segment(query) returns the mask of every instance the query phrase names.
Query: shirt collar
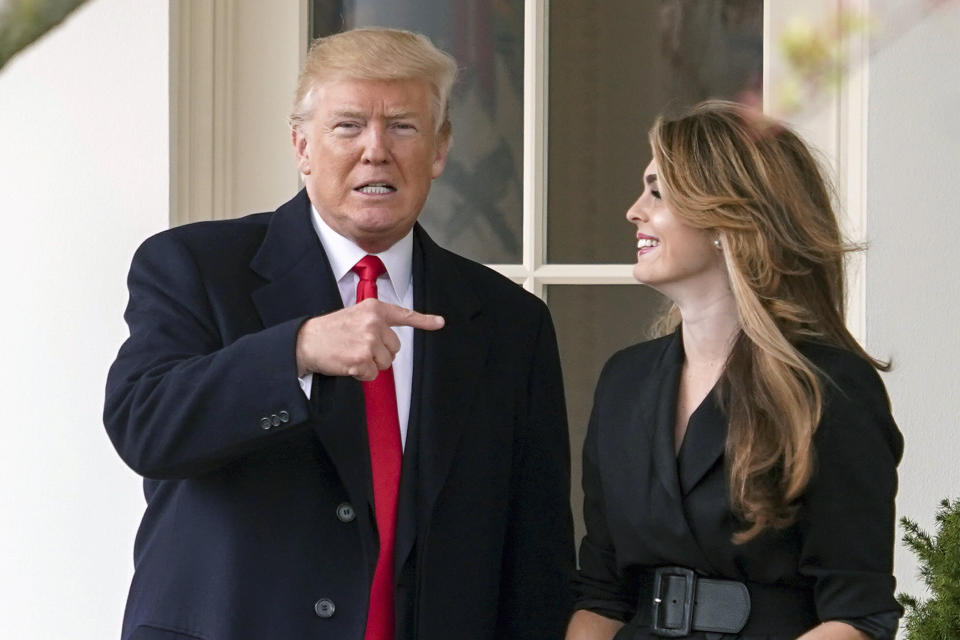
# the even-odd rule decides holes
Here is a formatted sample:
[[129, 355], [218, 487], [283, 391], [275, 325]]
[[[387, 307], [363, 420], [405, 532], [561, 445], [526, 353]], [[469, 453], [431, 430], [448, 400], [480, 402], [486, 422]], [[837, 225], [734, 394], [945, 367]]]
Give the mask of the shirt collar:
[[[315, 207], [311, 204], [313, 226], [325, 251], [335, 279], [339, 282], [348, 274], [359, 260], [369, 254], [352, 241], [333, 230], [321, 217]], [[384, 264], [388, 278], [398, 300], [403, 300], [412, 279], [412, 260], [413, 238], [412, 229], [404, 237], [385, 251], [375, 254]]]

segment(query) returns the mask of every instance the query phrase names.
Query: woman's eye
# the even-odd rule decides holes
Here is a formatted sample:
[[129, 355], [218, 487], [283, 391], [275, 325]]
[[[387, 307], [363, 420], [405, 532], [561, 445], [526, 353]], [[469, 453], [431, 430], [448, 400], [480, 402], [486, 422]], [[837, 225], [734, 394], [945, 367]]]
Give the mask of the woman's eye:
[[656, 199], [660, 200], [661, 199], [661, 195], [659, 191], [660, 190], [655, 190], [651, 189], [651, 195]]

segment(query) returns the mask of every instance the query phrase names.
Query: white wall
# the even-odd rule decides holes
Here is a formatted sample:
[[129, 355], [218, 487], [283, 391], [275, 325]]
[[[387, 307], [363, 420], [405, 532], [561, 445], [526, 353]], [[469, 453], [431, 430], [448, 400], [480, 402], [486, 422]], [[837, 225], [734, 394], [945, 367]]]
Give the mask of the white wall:
[[[960, 71], [960, 3], [952, 1], [892, 42], [883, 45], [870, 62], [868, 165], [867, 345], [876, 356], [893, 358], [895, 370], [885, 376], [897, 419], [906, 440], [906, 451], [900, 470], [899, 513], [931, 527], [936, 506], [943, 497], [960, 497], [960, 329], [960, 178]], [[921, 595], [913, 556], [902, 548], [897, 549], [896, 568], [900, 588]]]
[[125, 276], [133, 250], [144, 237], [167, 227], [169, 193], [168, 0], [93, 0], [57, 29], [0, 70], [0, 270], [4, 277], [0, 323], [0, 404], [4, 413], [0, 471], [0, 637], [32, 640], [118, 638], [122, 611], [132, 569], [132, 543], [143, 505], [138, 479], [116, 457], [101, 424], [105, 372], [126, 332], [121, 315], [126, 302]]

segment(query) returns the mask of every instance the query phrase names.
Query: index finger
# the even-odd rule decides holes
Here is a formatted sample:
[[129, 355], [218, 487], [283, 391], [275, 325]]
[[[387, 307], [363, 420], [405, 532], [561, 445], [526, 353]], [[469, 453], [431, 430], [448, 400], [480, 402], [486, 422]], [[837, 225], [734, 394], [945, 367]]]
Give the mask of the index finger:
[[390, 326], [408, 326], [419, 329], [433, 331], [441, 328], [445, 325], [445, 320], [442, 316], [430, 314], [423, 314], [416, 311], [394, 305], [386, 304], [386, 311], [384, 318]]

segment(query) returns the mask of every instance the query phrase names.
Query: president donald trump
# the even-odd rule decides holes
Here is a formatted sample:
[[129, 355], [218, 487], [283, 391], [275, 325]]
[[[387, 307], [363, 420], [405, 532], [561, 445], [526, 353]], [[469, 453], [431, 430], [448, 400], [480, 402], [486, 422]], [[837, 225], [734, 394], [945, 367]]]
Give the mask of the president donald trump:
[[121, 459], [143, 477], [147, 506], [135, 544], [135, 569], [122, 630], [124, 640], [258, 640], [271, 639], [416, 640], [560, 638], [568, 613], [567, 581], [573, 562], [565, 407], [554, 331], [548, 311], [539, 300], [494, 272], [438, 247], [416, 222], [433, 180], [443, 171], [451, 139], [447, 104], [457, 65], [422, 36], [397, 30], [365, 29], [322, 38], [312, 47], [300, 78], [291, 123], [293, 148], [306, 188], [273, 212], [170, 229], [143, 242], [131, 264], [126, 318], [130, 331], [108, 375], [104, 420]]

